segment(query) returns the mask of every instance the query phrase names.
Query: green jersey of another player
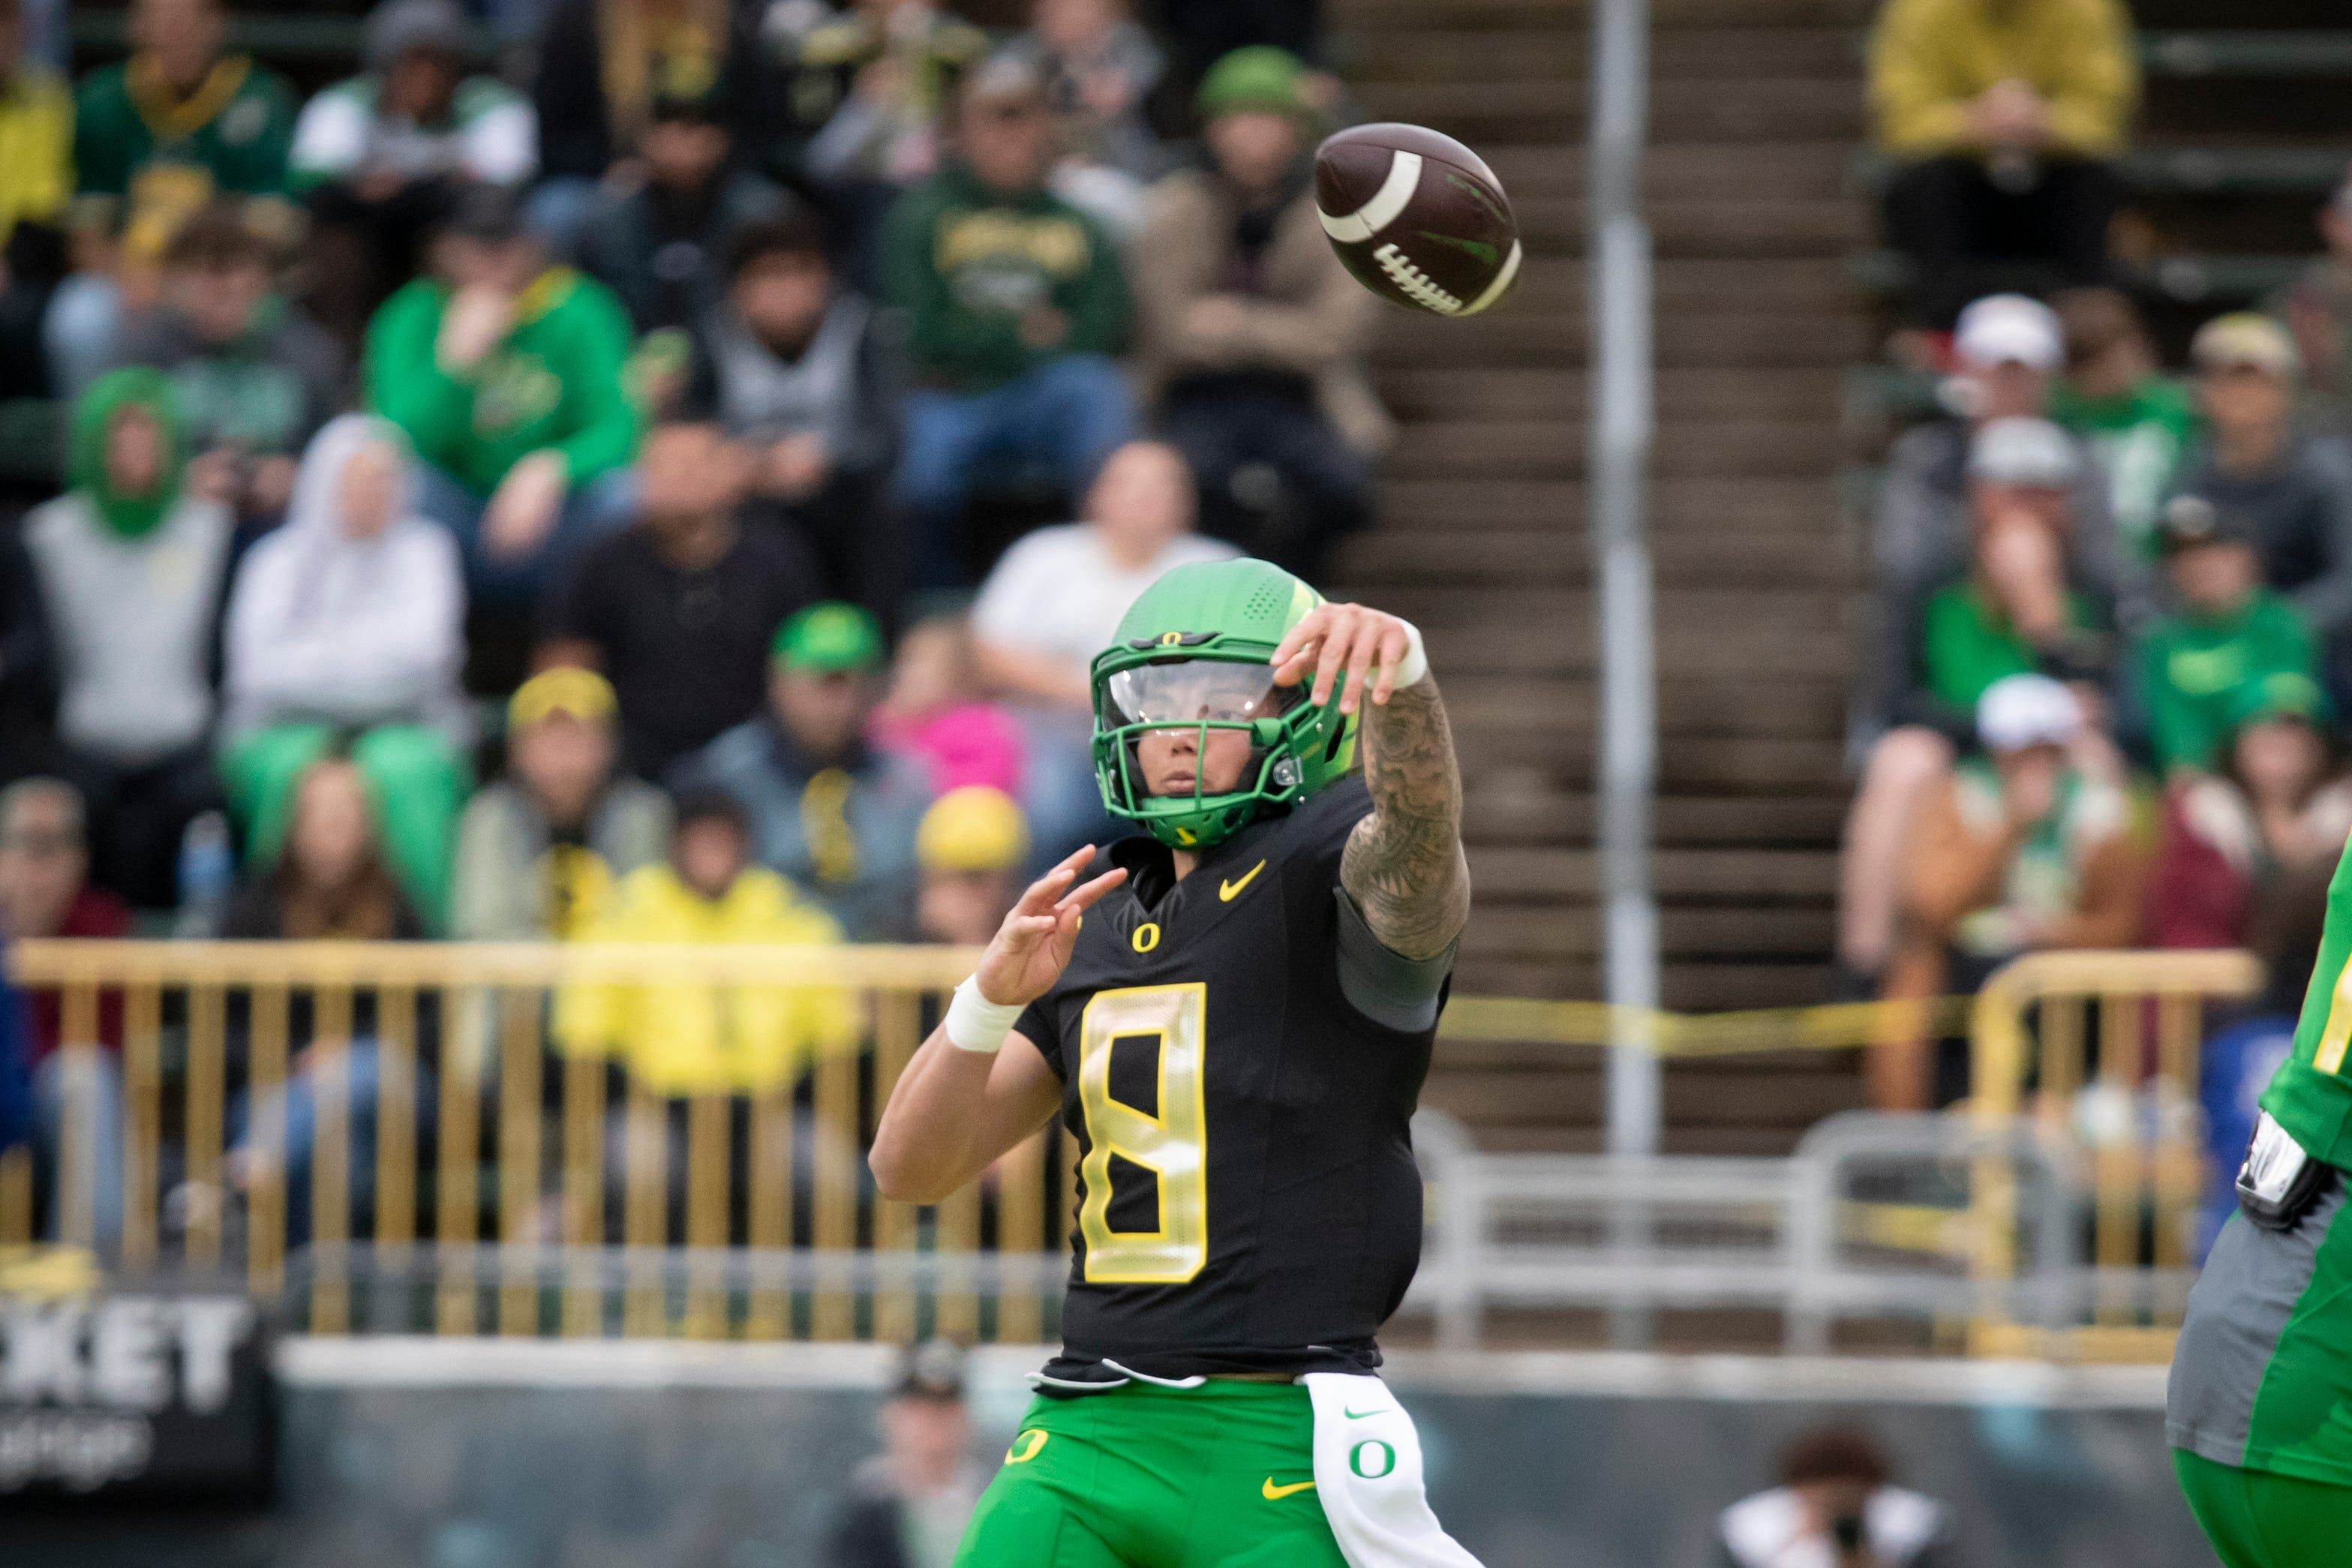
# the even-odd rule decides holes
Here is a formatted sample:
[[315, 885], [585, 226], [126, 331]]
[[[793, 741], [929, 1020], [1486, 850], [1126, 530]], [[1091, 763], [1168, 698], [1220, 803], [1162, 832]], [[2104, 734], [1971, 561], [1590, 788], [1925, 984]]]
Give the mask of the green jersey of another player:
[[1111, 850], [1112, 868], [1081, 881], [1092, 847], [1073, 856], [1025, 893], [891, 1095], [872, 1153], [877, 1184], [892, 1198], [937, 1202], [1058, 1112], [1081, 1149], [1063, 1343], [956, 1560], [960, 1568], [1339, 1568], [1399, 1563], [1472, 1564], [1427, 1515], [1412, 1424], [1377, 1377], [1376, 1331], [1402, 1297], [1417, 1261], [1423, 1199], [1407, 1131], [1470, 893], [1459, 837], [1460, 781], [1444, 711], [1413, 628], [1391, 615], [1323, 599], [1279, 568], [1242, 560], [1172, 570], [1139, 598], [1093, 666], [1095, 764], [1108, 809], [1143, 830]]
[[2242, 1209], [2222, 1229], [2193, 1292], [2176, 1352], [2168, 1398], [2168, 1433], [2185, 1494], [2228, 1568], [2338, 1568], [2352, 1558], [2352, 1223], [2341, 1173], [2352, 1165], [2352, 852], [2347, 852], [2330, 885], [2323, 944], [2290, 1054], [2262, 1097], [2263, 1115], [2239, 1184]]

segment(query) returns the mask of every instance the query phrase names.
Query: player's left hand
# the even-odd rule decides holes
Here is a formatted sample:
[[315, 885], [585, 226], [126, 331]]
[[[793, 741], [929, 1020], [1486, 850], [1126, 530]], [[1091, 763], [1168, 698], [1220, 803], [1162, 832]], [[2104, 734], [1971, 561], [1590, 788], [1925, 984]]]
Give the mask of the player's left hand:
[[1370, 700], [1376, 705], [1385, 705], [1393, 689], [1395, 674], [1408, 653], [1410, 640], [1405, 622], [1394, 616], [1356, 604], [1324, 604], [1312, 610], [1287, 632], [1271, 658], [1276, 685], [1293, 686], [1312, 673], [1313, 684], [1308, 699], [1318, 706], [1328, 701], [1336, 684], [1339, 689], [1339, 710], [1345, 715], [1357, 712], [1369, 681]]

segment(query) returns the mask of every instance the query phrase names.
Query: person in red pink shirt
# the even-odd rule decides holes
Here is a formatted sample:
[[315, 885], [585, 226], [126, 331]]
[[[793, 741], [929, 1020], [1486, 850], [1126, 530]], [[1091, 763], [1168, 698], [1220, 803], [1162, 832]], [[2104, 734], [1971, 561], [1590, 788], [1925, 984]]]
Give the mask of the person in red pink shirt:
[[[88, 882], [89, 859], [82, 800], [70, 784], [52, 778], [31, 778], [0, 790], [0, 932], [10, 942], [52, 938], [122, 938], [131, 931], [131, 913], [121, 901]], [[122, 1204], [121, 1088], [122, 997], [117, 991], [100, 993], [96, 1040], [63, 1042], [60, 993], [44, 989], [29, 994], [37, 1136], [42, 1155], [54, 1170], [70, 1113], [80, 1121], [74, 1138], [89, 1145], [95, 1237], [102, 1249], [119, 1236]], [[96, 1048], [60, 1051], [65, 1044]]]

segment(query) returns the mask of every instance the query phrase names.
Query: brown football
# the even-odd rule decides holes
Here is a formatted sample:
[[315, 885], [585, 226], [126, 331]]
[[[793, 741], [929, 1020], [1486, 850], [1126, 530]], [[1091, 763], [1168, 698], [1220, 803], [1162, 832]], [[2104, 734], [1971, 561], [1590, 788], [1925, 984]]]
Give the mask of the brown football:
[[1365, 286], [1399, 304], [1444, 316], [1468, 316], [1488, 310], [1509, 293], [1521, 265], [1522, 250], [1508, 199], [1485, 162], [1459, 142], [1424, 127], [1388, 122], [1355, 126], [1325, 139], [1316, 156], [1317, 201], [1321, 222], [1344, 266]]

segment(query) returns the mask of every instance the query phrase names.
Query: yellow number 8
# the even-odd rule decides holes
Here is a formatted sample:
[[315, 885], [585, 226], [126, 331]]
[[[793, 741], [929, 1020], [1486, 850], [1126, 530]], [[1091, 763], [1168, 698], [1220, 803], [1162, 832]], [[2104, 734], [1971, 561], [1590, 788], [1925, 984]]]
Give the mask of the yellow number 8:
[[[1080, 1168], [1085, 1190], [1078, 1224], [1087, 1247], [1084, 1276], [1089, 1282], [1171, 1284], [1188, 1282], [1203, 1268], [1207, 1257], [1207, 1198], [1203, 1083], [1205, 1062], [1205, 986], [1198, 983], [1103, 990], [1089, 1001], [1081, 1018], [1079, 1092], [1088, 1139]], [[1152, 1173], [1158, 1184], [1159, 1226], [1150, 1232], [1115, 1232], [1108, 1224], [1113, 1154]], [[1113, 1042], [1142, 1036], [1155, 1038], [1159, 1114], [1154, 1115], [1111, 1098], [1109, 1080]]]

